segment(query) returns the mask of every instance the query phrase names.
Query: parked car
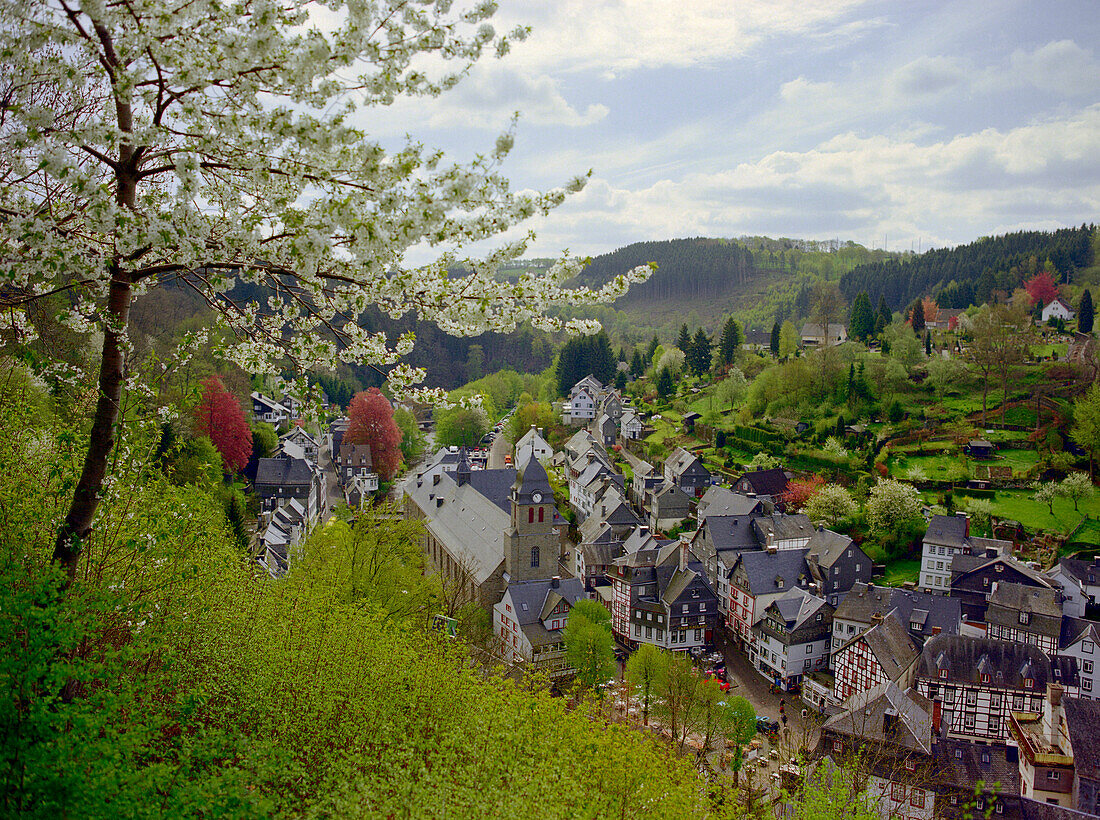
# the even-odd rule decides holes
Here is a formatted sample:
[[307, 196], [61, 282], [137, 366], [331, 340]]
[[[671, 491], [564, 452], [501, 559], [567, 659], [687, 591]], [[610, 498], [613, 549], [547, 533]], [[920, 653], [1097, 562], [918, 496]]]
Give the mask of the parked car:
[[778, 733], [779, 729], [779, 723], [777, 720], [764, 716], [757, 715], [756, 719], [757, 731], [766, 735], [773, 735]]

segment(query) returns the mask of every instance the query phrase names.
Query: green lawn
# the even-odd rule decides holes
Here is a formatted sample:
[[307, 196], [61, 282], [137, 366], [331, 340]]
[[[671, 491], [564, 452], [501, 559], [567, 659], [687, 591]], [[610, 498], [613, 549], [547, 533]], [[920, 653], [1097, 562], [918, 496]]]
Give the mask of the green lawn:
[[893, 561], [887, 564], [885, 571], [884, 582], [886, 586], [900, 586], [907, 581], [918, 582], [921, 562], [921, 558], [907, 558]]
[[1091, 498], [1079, 502], [1079, 511], [1074, 510], [1072, 501], [1064, 498], [1057, 498], [1053, 504], [1054, 516], [1050, 514], [1047, 506], [1033, 501], [1031, 492], [1023, 490], [998, 490], [995, 497], [993, 513], [996, 518], [1016, 520], [1030, 530], [1044, 530], [1066, 534], [1070, 533], [1081, 521], [1086, 514], [1093, 518], [1100, 518], [1100, 496], [1095, 495]]
[[1063, 343], [1030, 345], [1031, 354], [1036, 357], [1049, 357], [1056, 353], [1058, 360], [1064, 359], [1068, 351], [1068, 344]]
[[969, 459], [955, 451], [924, 455], [914, 455], [911, 451], [889, 456], [887, 463], [891, 476], [899, 478], [909, 478], [914, 468], [922, 471], [927, 480], [959, 480], [976, 477], [975, 469], [977, 465], [1012, 466], [1014, 477], [1023, 477], [1039, 460], [1037, 450], [1026, 450], [1007, 449], [998, 451], [998, 458], [986, 461], [977, 461]]

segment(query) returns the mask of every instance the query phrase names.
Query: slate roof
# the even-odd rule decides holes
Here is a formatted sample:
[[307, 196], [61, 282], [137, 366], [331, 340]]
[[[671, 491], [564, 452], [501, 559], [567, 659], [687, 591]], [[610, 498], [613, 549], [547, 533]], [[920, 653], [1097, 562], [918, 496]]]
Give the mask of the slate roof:
[[258, 460], [256, 479], [255, 484], [282, 486], [309, 486], [313, 479], [313, 473], [308, 462], [302, 459], [285, 456], [279, 456], [271, 458], [263, 458]]
[[819, 527], [810, 538], [805, 546], [810, 550], [810, 554], [817, 556], [817, 563], [823, 567], [830, 567], [840, 558], [844, 556], [847, 549], [855, 545], [850, 537]]
[[924, 543], [939, 545], [943, 546], [962, 547], [966, 546], [967, 520], [961, 516], [933, 515], [929, 521], [926, 533], [923, 539]]
[[1051, 588], [1038, 588], [1016, 583], [1005, 583], [997, 582], [990, 595], [989, 600], [990, 605], [998, 605], [1017, 611], [1027, 611], [1037, 615], [1043, 615], [1055, 618], [1062, 618], [1061, 596], [1059, 591]]
[[748, 516], [726, 515], [712, 515], [708, 514], [704, 521], [705, 535], [714, 549], [718, 551], [739, 550], [753, 550], [760, 549], [760, 544], [756, 537], [752, 524], [752, 518]]
[[1064, 696], [1062, 700], [1070, 743], [1073, 754], [1075, 771], [1080, 776], [1085, 776], [1093, 780], [1100, 780], [1100, 701], [1090, 699]]
[[575, 578], [565, 578], [558, 580], [558, 588], [553, 587], [551, 579], [520, 582], [514, 582], [508, 585], [506, 592], [511, 597], [516, 618], [528, 641], [534, 646], [560, 642], [562, 630], [548, 630], [539, 622], [544, 612], [548, 613], [559, 600], [564, 599], [572, 606], [580, 599], [585, 597], [585, 590], [580, 580]]
[[[808, 582], [810, 573], [805, 560], [809, 550], [804, 549], [782, 550], [771, 553], [764, 551], [748, 551], [740, 554], [736, 562], [744, 567], [748, 581], [749, 592], [754, 596], [776, 592], [796, 586], [800, 576], [804, 576]], [[783, 587], [777, 586], [777, 578], [783, 579]]]
[[371, 467], [373, 466], [371, 449], [369, 445], [365, 444], [358, 444], [342, 443], [338, 451], [338, 459], [342, 466]]
[[834, 619], [870, 624], [875, 616], [885, 617], [893, 611], [902, 624], [908, 626], [912, 623], [912, 614], [916, 611], [924, 611], [922, 637], [930, 637], [936, 626], [945, 634], [957, 634], [961, 623], [961, 602], [956, 598], [897, 588], [879, 586], [857, 582], [836, 608]]
[[623, 541], [608, 541], [587, 543], [581, 545], [584, 557], [585, 565], [590, 567], [597, 566], [608, 566], [624, 554]]
[[[1028, 567], [1022, 562], [1009, 555], [1000, 555], [991, 558], [984, 555], [975, 555], [955, 554], [951, 559], [952, 585], [965, 576], [979, 571], [985, 568], [999, 563], [1009, 567], [1032, 582], [1034, 586], [1053, 590], [1057, 588], [1056, 582], [1043, 574]], [[1016, 586], [1025, 586], [1020, 584]]]
[[786, 515], [774, 513], [769, 516], [757, 516], [753, 518], [753, 525], [760, 535], [761, 540], [766, 542], [767, 536], [772, 535], [776, 541], [802, 539], [808, 539], [817, 531], [807, 515], [802, 514]]
[[677, 477], [687, 474], [696, 474], [709, 473], [697, 456], [679, 446], [667, 459], [665, 465], [667, 470]]
[[659, 540], [654, 537], [647, 526], [643, 525], [631, 532], [624, 541], [624, 549], [626, 553], [631, 554], [635, 553], [641, 550], [646, 550], [670, 543], [668, 540]]
[[[469, 483], [458, 485], [453, 471], [446, 471], [446, 463], [439, 463], [418, 477], [412, 477], [405, 483], [405, 492], [426, 515], [428, 528], [457, 560], [469, 560], [471, 573], [477, 584], [483, 583], [504, 561], [503, 535], [510, 526], [510, 505], [508, 495], [515, 473], [513, 469], [472, 471]], [[439, 483], [433, 483], [434, 474], [440, 476]]]
[[1059, 560], [1059, 565], [1067, 575], [1074, 577], [1083, 585], [1100, 585], [1100, 555], [1093, 560], [1089, 560], [1070, 558], [1063, 558]]
[[826, 603], [824, 599], [815, 595], [800, 587], [794, 587], [771, 603], [768, 608], [775, 607], [790, 631], [796, 630], [804, 623], [816, 614]]
[[[1058, 682], [1070, 686], [1077, 686], [1077, 659], [1062, 657], [1049, 659], [1043, 651], [1034, 645], [958, 635], [939, 634], [933, 637], [925, 644], [917, 670], [918, 677], [937, 679], [939, 670], [946, 668], [952, 681], [980, 684], [981, 666], [991, 677], [989, 685], [1023, 689], [1024, 678], [1033, 679], [1033, 692], [1044, 693], [1048, 682]], [[1057, 670], [1059, 675], [1052, 674], [1052, 669]]]
[[1059, 641], [1059, 648], [1063, 650], [1073, 645], [1083, 638], [1087, 637], [1100, 645], [1100, 623], [1094, 621], [1064, 616], [1061, 623], [1061, 631]]
[[746, 516], [764, 511], [761, 499], [753, 498], [713, 484], [698, 501], [698, 512], [700, 516], [721, 515]]
[[753, 491], [759, 495], [765, 495], [777, 497], [787, 491], [788, 485], [788, 480], [784, 471], [778, 467], [770, 469], [748, 472], [741, 476], [738, 481], [746, 481], [753, 487]]
[[934, 745], [937, 777], [944, 784], [971, 791], [980, 780], [988, 784], [1000, 783], [999, 794], [1007, 795], [1020, 794], [1020, 778], [1018, 762], [1008, 760], [1005, 746], [978, 743], [970, 740], [939, 738]]
[[[927, 754], [932, 754], [932, 702], [914, 690], [904, 691], [891, 681], [885, 681], [849, 697], [843, 704], [843, 711], [826, 720], [823, 728], [850, 737], [888, 743]], [[887, 714], [896, 719], [896, 732], [889, 737], [886, 732]]]
[[866, 641], [871, 652], [878, 661], [883, 672], [891, 681], [898, 681], [921, 652], [900, 620], [893, 614], [889, 614], [884, 620], [867, 631], [854, 637], [837, 650], [837, 654], [861, 639]]

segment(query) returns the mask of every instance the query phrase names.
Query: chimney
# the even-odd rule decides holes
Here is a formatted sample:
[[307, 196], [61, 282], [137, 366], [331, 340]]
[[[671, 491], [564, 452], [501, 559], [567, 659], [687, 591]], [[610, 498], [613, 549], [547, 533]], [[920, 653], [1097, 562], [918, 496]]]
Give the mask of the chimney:
[[767, 549], [766, 550], [767, 554], [771, 554], [773, 555], [777, 553], [777, 548], [774, 546], [770, 545], [765, 548]]
[[941, 731], [942, 713], [942, 704], [937, 697], [933, 702], [932, 730], [934, 735], [939, 735]]
[[561, 579], [560, 576], [553, 576], [551, 580], [551, 587], [557, 589], [555, 588], [559, 588]]
[[956, 512], [956, 516], [963, 518], [965, 522], [965, 537], [969, 537], [969, 516], [967, 513], [960, 511]]
[[1051, 705], [1055, 707], [1059, 706], [1061, 704], [1061, 700], [1064, 690], [1060, 684], [1054, 683], [1048, 683], [1048, 699]]
[[440, 474], [436, 472], [433, 476], [432, 485], [434, 486], [438, 485], [438, 484], [440, 480]]
[[871, 618], [871, 622], [873, 626], [878, 626], [876, 625], [882, 624], [884, 619], [882, 614], [878, 613], [874, 613]]
[[590, 451], [586, 453], [587, 459], [588, 464], [593, 462], [595, 457], [595, 453], [591, 451]]
[[689, 538], [685, 535], [680, 535], [679, 554], [679, 571], [687, 571], [689, 544]]
[[937, 625], [932, 627], [932, 635], [934, 636], [940, 634], [942, 630], [942, 627]]

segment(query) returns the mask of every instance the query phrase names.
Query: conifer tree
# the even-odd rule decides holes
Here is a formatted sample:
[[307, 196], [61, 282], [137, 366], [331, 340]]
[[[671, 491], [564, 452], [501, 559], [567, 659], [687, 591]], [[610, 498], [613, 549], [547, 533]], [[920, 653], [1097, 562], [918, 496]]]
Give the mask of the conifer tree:
[[691, 335], [685, 322], [680, 329], [677, 341], [676, 346], [687, 355], [690, 349], [691, 343]]
[[636, 378], [642, 376], [646, 369], [639, 351], [635, 349], [632, 356], [630, 364], [630, 371], [633, 377]]
[[736, 352], [744, 342], [744, 335], [738, 322], [731, 315], [725, 323], [718, 345], [720, 359], [723, 364], [731, 364], [735, 359]]
[[646, 357], [646, 361], [652, 361], [655, 354], [660, 345], [658, 337], [654, 335], [647, 349]]
[[875, 316], [872, 310], [869, 297], [865, 291], [859, 294], [853, 303], [850, 317], [848, 333], [849, 338], [860, 341], [866, 341], [875, 331]]
[[780, 342], [781, 332], [780, 323], [778, 320], [773, 323], [770, 339], [770, 350], [774, 358], [779, 356]]
[[913, 331], [918, 334], [924, 330], [926, 325], [925, 320], [923, 301], [918, 298], [912, 305], [910, 313], [910, 318]]
[[666, 367], [661, 369], [656, 385], [656, 389], [658, 394], [662, 399], [666, 399], [674, 393], [674, 385], [671, 373], [669, 369]]
[[877, 311], [875, 326], [875, 335], [881, 334], [884, 329], [892, 323], [892, 313], [887, 303], [884, 294], [880, 298]]
[[1091, 333], [1093, 328], [1094, 320], [1094, 308], [1090, 290], [1085, 288], [1080, 303], [1078, 317], [1078, 328], [1081, 333]]
[[701, 326], [696, 332], [690, 344], [690, 349], [686, 352], [687, 364], [695, 375], [700, 376], [710, 370], [712, 342]]

